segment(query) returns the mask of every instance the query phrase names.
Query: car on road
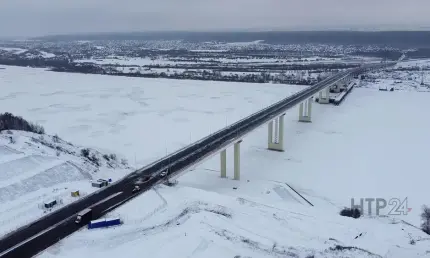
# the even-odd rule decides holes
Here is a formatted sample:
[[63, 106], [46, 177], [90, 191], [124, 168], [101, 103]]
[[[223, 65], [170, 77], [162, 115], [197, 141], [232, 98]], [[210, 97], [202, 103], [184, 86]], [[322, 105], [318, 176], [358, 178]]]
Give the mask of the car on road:
[[167, 175], [167, 171], [164, 171], [160, 173], [160, 177], [165, 177]]
[[147, 175], [143, 177], [142, 177], [141, 181], [144, 182], [146, 182], [150, 180], [151, 178], [151, 176]]
[[136, 185], [136, 187], [135, 185], [132, 191], [132, 193], [135, 193], [140, 191], [140, 189], [141, 191], [140, 186]]

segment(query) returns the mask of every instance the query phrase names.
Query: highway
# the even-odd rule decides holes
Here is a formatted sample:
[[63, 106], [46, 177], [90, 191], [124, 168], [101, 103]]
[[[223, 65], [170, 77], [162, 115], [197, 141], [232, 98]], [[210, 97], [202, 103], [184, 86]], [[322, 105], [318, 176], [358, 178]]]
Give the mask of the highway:
[[[20, 258], [31, 257], [81, 228], [86, 223], [75, 224], [77, 213], [87, 208], [93, 209], [92, 219], [96, 219], [140, 194], [150, 189], [155, 185], [163, 182], [169, 177], [173, 177], [198, 162], [242, 138], [247, 134], [275, 118], [289, 109], [299, 104], [325, 88], [351, 75], [360, 73], [371, 68], [375, 69], [396, 64], [392, 62], [383, 64], [373, 64], [347, 70], [339, 73], [288, 97], [233, 124], [226, 127], [204, 138], [142, 168], [130, 174], [122, 179], [83, 198], [59, 209], [47, 215], [4, 236], [0, 240], [0, 258]], [[140, 185], [141, 191], [136, 193], [132, 192], [134, 185]], [[159, 176], [162, 171], [168, 171], [167, 177]], [[143, 177], [149, 178], [146, 182], [142, 182]]]

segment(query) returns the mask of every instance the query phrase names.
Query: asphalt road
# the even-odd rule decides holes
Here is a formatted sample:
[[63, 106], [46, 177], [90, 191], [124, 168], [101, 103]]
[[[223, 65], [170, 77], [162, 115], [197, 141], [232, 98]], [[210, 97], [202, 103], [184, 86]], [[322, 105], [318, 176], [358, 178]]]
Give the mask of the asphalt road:
[[[341, 72], [314, 85], [249, 116], [184, 148], [145, 167], [132, 173], [111, 185], [57, 210], [43, 217], [4, 236], [0, 240], [0, 258], [20, 258], [31, 257], [79, 229], [84, 223], [78, 225], [74, 222], [78, 212], [91, 207], [93, 211], [92, 219], [96, 219], [147, 190], [166, 179], [159, 176], [162, 171], [168, 171], [168, 177], [173, 176], [199, 161], [228, 145], [281, 114], [290, 108], [295, 106], [335, 82], [353, 73], [361, 73], [363, 68], [355, 68], [345, 72]], [[131, 192], [136, 184], [140, 185], [141, 191], [137, 193]], [[144, 176], [151, 176], [148, 182], [140, 182]]]

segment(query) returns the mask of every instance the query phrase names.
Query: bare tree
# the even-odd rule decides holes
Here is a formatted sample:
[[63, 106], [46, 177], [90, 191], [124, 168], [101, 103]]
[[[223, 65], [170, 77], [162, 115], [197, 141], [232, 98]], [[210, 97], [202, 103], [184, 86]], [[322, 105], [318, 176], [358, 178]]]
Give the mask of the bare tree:
[[421, 215], [421, 217], [423, 222], [421, 226], [422, 230], [426, 233], [430, 235], [430, 207], [428, 207], [424, 205], [423, 207], [423, 211]]

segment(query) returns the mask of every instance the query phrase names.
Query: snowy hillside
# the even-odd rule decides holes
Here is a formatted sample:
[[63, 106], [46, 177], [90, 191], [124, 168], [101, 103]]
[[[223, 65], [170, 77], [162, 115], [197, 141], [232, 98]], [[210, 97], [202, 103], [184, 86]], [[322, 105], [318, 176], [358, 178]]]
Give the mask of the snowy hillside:
[[[77, 197], [71, 197], [71, 191], [79, 190], [81, 197], [98, 189], [91, 187], [90, 180], [101, 178], [117, 180], [131, 171], [130, 167], [121, 163], [121, 159], [117, 158], [116, 155], [103, 154], [95, 150], [76, 146], [64, 141], [57, 136], [41, 135], [20, 131], [1, 131], [0, 136], [0, 234], [4, 234], [22, 225], [30, 222], [50, 211], [41, 207], [45, 201], [56, 200], [61, 204], [53, 207], [55, 209], [74, 201]], [[87, 157], [82, 155], [86, 150], [90, 151]]]

